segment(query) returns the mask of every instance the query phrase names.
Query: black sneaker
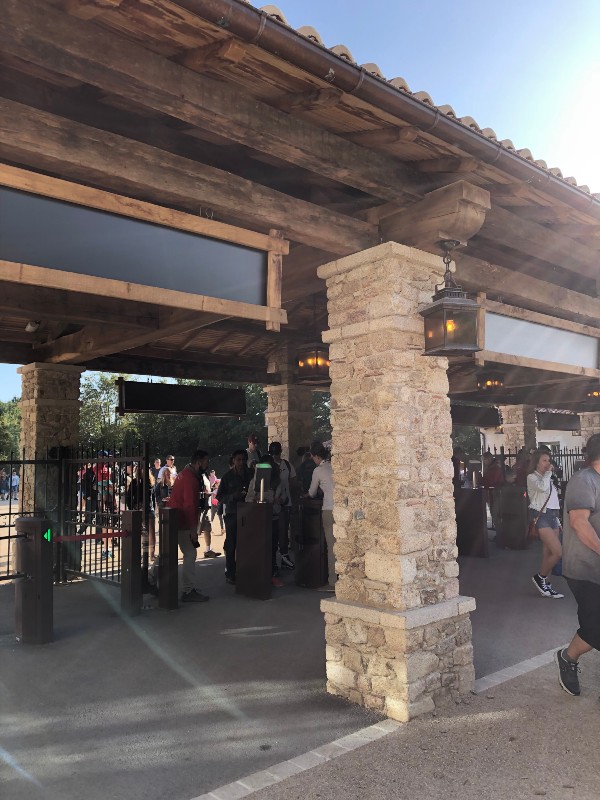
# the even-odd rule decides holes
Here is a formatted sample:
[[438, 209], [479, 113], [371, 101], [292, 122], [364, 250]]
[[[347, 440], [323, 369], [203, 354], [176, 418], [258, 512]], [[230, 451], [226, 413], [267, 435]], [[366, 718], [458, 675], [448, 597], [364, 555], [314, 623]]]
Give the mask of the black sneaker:
[[546, 581], [546, 590], [547, 588], [549, 594], [548, 596], [554, 599], [559, 599], [564, 598], [564, 594], [562, 594], [555, 590], [550, 583]]
[[548, 585], [545, 578], [539, 575], [540, 574], [535, 574], [532, 578], [532, 582], [542, 596], [551, 598], [553, 596], [548, 588]]
[[209, 597], [198, 592], [194, 588], [189, 592], [184, 592], [181, 596], [181, 602], [186, 603], [200, 603], [209, 601]]
[[281, 566], [287, 569], [293, 569], [296, 567], [295, 566], [294, 562], [290, 559], [288, 554], [282, 554], [281, 557]]
[[555, 660], [559, 669], [559, 682], [562, 688], [569, 694], [573, 696], [580, 696], [580, 689], [578, 675], [580, 671], [577, 662], [572, 662], [566, 659], [563, 655], [564, 650], [561, 648], [555, 654]]

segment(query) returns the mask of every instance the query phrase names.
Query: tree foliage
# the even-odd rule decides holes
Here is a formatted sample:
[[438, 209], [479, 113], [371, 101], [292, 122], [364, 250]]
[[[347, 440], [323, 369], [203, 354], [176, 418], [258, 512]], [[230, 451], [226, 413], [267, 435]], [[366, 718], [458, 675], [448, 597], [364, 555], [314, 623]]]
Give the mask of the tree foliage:
[[19, 442], [21, 417], [18, 398], [14, 398], [8, 402], [0, 401], [0, 459], [8, 459], [12, 453], [16, 456], [19, 452]]

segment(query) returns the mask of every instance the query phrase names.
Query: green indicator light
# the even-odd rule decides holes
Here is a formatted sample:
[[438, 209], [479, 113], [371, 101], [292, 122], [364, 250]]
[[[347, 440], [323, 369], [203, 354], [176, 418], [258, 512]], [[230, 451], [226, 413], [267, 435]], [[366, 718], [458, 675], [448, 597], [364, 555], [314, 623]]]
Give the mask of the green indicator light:
[[51, 540], [51, 530], [49, 527], [46, 532], [43, 534], [43, 538], [47, 540], [49, 543]]

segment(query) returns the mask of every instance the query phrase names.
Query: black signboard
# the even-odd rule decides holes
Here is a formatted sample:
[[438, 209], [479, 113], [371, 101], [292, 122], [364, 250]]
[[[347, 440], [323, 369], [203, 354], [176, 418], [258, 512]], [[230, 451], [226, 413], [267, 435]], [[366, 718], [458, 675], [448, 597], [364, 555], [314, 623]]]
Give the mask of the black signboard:
[[498, 409], [495, 407], [485, 407], [462, 405], [451, 404], [452, 425], [463, 425], [490, 428], [497, 428], [501, 423]]
[[119, 398], [118, 413], [122, 415], [126, 413], [150, 413], [184, 415], [234, 416], [242, 416], [246, 414], [246, 397], [244, 389], [217, 388], [161, 383], [142, 383], [119, 379], [117, 382]]
[[95, 209], [0, 186], [0, 259], [13, 262], [87, 275], [259, 305], [266, 305], [268, 255], [263, 251]]
[[537, 425], [539, 430], [579, 431], [581, 426], [579, 415], [575, 414], [570, 414], [558, 412], [549, 412], [537, 411]]

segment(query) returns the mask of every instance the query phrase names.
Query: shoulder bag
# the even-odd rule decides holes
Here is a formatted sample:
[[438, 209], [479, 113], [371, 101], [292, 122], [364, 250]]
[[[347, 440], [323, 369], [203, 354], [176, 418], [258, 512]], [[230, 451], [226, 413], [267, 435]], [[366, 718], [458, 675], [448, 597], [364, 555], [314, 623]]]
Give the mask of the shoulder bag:
[[550, 499], [552, 491], [552, 484], [549, 494], [541, 509], [538, 513], [534, 520], [530, 521], [527, 532], [527, 539], [539, 539], [539, 534], [536, 526], [539, 519], [542, 514], [543, 514]]

